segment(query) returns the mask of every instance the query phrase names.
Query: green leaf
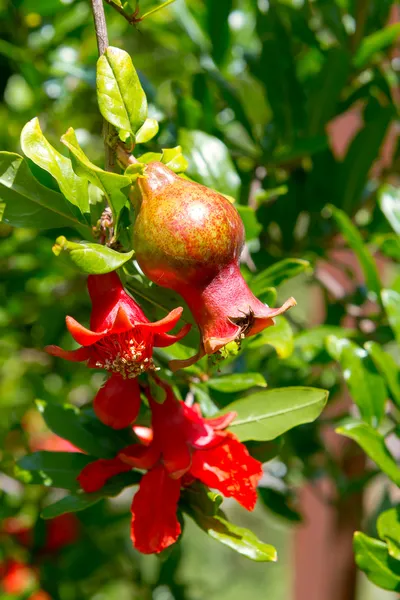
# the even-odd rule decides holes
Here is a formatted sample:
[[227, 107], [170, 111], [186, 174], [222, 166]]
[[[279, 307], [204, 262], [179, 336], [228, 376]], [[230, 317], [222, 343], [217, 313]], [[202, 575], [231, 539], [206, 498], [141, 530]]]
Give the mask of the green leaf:
[[377, 523], [378, 536], [387, 543], [389, 555], [398, 560], [400, 560], [400, 506], [398, 506], [380, 514]]
[[150, 140], [157, 135], [159, 129], [159, 125], [156, 119], [151, 118], [147, 118], [145, 122], [142, 126], [137, 132], [135, 137], [136, 144], [142, 143], [146, 143]]
[[396, 339], [399, 344], [400, 342], [400, 294], [394, 290], [388, 289], [383, 289], [381, 295], [381, 299], [387, 315], [389, 323]]
[[392, 398], [400, 409], [400, 370], [396, 362], [392, 356], [383, 350], [379, 344], [375, 342], [367, 342], [365, 347], [372, 359], [376, 367], [383, 377], [384, 377], [391, 394]]
[[37, 165], [48, 172], [56, 179], [61, 191], [67, 200], [79, 208], [82, 213], [90, 213], [89, 205], [88, 184], [86, 180], [81, 178], [76, 175], [72, 168], [71, 161], [53, 148], [42, 133], [38, 119], [34, 118], [25, 125], [21, 133], [21, 139], [20, 141], [23, 152], [29, 158]]
[[67, 404], [52, 404], [41, 400], [37, 402], [38, 408], [50, 430], [62, 438], [67, 440], [84, 452], [96, 457], [105, 458], [113, 458], [120, 448], [120, 447], [110, 451], [109, 445], [104, 445], [103, 440], [98, 435], [94, 435], [85, 425], [85, 418], [77, 407]]
[[281, 283], [298, 275], [310, 268], [310, 264], [308, 261], [299, 259], [289, 259], [289, 258], [280, 261], [269, 267], [253, 277], [249, 284], [251, 289], [256, 296], [259, 296], [266, 287], [278, 287]]
[[254, 239], [258, 237], [262, 230], [262, 225], [258, 222], [256, 212], [251, 206], [235, 205], [243, 222], [245, 229], [246, 240]]
[[268, 441], [299, 425], [312, 422], [319, 416], [325, 405], [328, 397], [328, 391], [309, 387], [289, 387], [258, 392], [230, 404], [222, 414], [231, 411], [237, 412], [237, 416], [229, 428], [241, 441], [252, 440]]
[[353, 400], [357, 404], [364, 419], [370, 424], [375, 425], [380, 423], [384, 415], [386, 401], [388, 396], [386, 386], [384, 380], [378, 372], [373, 362], [365, 349], [344, 338], [338, 338], [334, 336], [327, 337], [327, 349], [332, 358], [340, 363], [343, 373], [344, 379], [348, 387]]
[[146, 121], [147, 113], [147, 102], [146, 97], [129, 54], [121, 49], [109, 46], [97, 62], [97, 92], [100, 111], [104, 118], [110, 123], [115, 126], [122, 135], [127, 132], [134, 136]]
[[103, 499], [110, 497], [114, 497], [121, 493], [125, 488], [137, 484], [140, 480], [141, 476], [136, 472], [131, 472], [123, 473], [115, 476], [108, 481], [99, 492], [91, 493], [85, 493], [80, 489], [74, 494], [68, 495], [53, 504], [46, 507], [41, 514], [42, 518], [46, 519], [50, 519], [69, 512], [77, 512], [85, 509], [93, 505]]
[[345, 212], [330, 205], [333, 216], [340, 231], [346, 240], [349, 246], [355, 253], [362, 269], [364, 274], [366, 284], [370, 292], [373, 292], [378, 299], [380, 297], [381, 285], [376, 263], [367, 248], [362, 238], [360, 233], [351, 220]]
[[61, 137], [61, 141], [66, 145], [70, 152], [73, 167], [75, 171], [79, 176], [84, 177], [103, 192], [114, 216], [114, 227], [122, 209], [127, 202], [127, 194], [121, 190], [128, 190], [132, 180], [127, 176], [105, 171], [91, 162], [79, 146], [74, 130], [70, 127], [67, 132]]
[[388, 184], [381, 186], [378, 195], [378, 199], [379, 205], [386, 218], [395, 232], [400, 236], [400, 189]]
[[71, 227], [87, 236], [91, 236], [91, 230], [78, 208], [66, 200], [63, 195], [47, 188], [42, 185], [34, 178], [25, 161], [20, 155], [14, 153], [0, 152], [0, 202], [6, 203], [2, 218], [4, 222], [16, 227], [34, 227], [38, 229], [45, 229], [65, 227]]
[[398, 486], [400, 486], [400, 470], [393, 457], [386, 446], [384, 437], [372, 427], [366, 423], [359, 421], [351, 421], [336, 429], [337, 433], [354, 440], [388, 477]]
[[219, 506], [222, 500], [220, 496], [211, 492], [206, 492], [204, 486], [195, 485], [190, 488], [183, 494], [184, 506], [185, 512], [195, 521], [197, 525], [211, 537], [250, 559], [259, 562], [269, 562], [277, 560], [276, 549], [272, 546], [264, 543], [259, 540], [254, 533], [244, 528], [235, 525], [227, 520], [223, 512], [219, 510]]
[[280, 358], [287, 358], [292, 354], [294, 346], [292, 329], [287, 320], [282, 316], [274, 317], [275, 324], [252, 338], [247, 345], [247, 349], [253, 349], [261, 347], [265, 345], [272, 345]]
[[162, 155], [161, 153], [149, 152], [146, 153], [138, 157], [139, 162], [147, 164], [154, 161], [161, 161]]
[[365, 572], [368, 578], [375, 584], [383, 589], [395, 591], [400, 591], [400, 561], [396, 561], [389, 555], [387, 545], [360, 532], [356, 532], [354, 536], [354, 541], [353, 545], [355, 554], [355, 560], [358, 567]]
[[336, 195], [344, 212], [348, 214], [353, 214], [361, 199], [365, 188], [372, 165], [379, 156], [379, 152], [390, 123], [394, 117], [392, 106], [380, 107], [373, 119], [367, 122], [363, 128], [357, 133], [351, 143], [344, 160], [339, 166], [335, 179], [337, 183]]
[[84, 272], [90, 274], [103, 274], [111, 272], [119, 268], [134, 256], [134, 250], [127, 253], [121, 253], [100, 244], [92, 243], [83, 241], [78, 243], [68, 241], [63, 235], [57, 238], [52, 250], [57, 256], [63, 251], [67, 252], [74, 263]]
[[71, 491], [76, 491], [79, 487], [77, 478], [83, 468], [88, 464], [97, 458], [76, 452], [59, 452], [39, 451], [24, 457], [17, 462], [17, 475], [27, 483], [33, 484], [37, 484], [67, 489]]
[[350, 55], [343, 47], [333, 46], [326, 53], [326, 60], [315, 81], [314, 90], [310, 97], [308, 108], [309, 119], [308, 130], [310, 136], [314, 136], [325, 131], [325, 126], [330, 119], [334, 116], [338, 102], [349, 73], [350, 63]]
[[379, 31], [377, 31], [365, 37], [362, 41], [353, 60], [354, 66], [359, 69], [366, 67], [373, 56], [377, 53], [389, 48], [396, 40], [400, 34], [400, 26], [399, 22], [394, 24], [390, 25]]
[[237, 198], [239, 194], [240, 184], [240, 180], [225, 144], [215, 137], [207, 134], [201, 131], [181, 129], [179, 133], [179, 142], [182, 147], [184, 155], [188, 158], [189, 166], [187, 172], [188, 176], [200, 183], [216, 190], [220, 193]]
[[256, 386], [262, 387], [266, 387], [267, 384], [263, 376], [259, 373], [236, 373], [238, 374], [224, 375], [210, 379], [206, 382], [210, 388], [223, 393], [231, 393], [243, 391]]
[[161, 158], [160, 160], [168, 167], [173, 171], [177, 173], [181, 173], [187, 170], [188, 166], [188, 163], [186, 159], [183, 155], [181, 146], [177, 146], [177, 147], [169, 149], [163, 149]]

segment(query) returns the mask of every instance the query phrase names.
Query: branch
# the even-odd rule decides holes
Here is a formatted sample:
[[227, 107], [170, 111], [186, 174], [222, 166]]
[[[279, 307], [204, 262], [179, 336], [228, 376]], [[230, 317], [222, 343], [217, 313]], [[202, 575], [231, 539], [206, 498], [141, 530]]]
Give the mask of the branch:
[[113, 0], [105, 0], [105, 2], [115, 10], [128, 21], [129, 24], [134, 25], [138, 23], [142, 20], [142, 19], [143, 18], [138, 16], [139, 10], [139, 5], [138, 0], [137, 1], [137, 3], [135, 11], [130, 15], [120, 6], [116, 4]]
[[[100, 57], [105, 51], [109, 45], [107, 29], [104, 10], [103, 0], [91, 0], [92, 9], [94, 20], [98, 50]], [[112, 171], [113, 160], [112, 159], [112, 152], [108, 142], [111, 131], [111, 125], [104, 119], [102, 133], [104, 142], [105, 156], [105, 170]]]

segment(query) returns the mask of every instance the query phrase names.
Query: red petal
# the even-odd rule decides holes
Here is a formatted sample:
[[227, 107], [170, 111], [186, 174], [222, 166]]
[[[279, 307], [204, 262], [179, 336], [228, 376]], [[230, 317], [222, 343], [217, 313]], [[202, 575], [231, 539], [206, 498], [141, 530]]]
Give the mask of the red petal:
[[237, 416], [237, 412], [232, 411], [218, 417], [213, 418], [205, 419], [206, 423], [210, 425], [215, 430], [223, 430], [227, 428]]
[[110, 333], [122, 333], [129, 330], [133, 329], [134, 325], [130, 320], [129, 316], [123, 306], [119, 306], [116, 316], [111, 328]]
[[262, 475], [262, 468], [261, 463], [250, 456], [245, 446], [241, 443], [231, 434], [227, 434], [221, 444], [213, 448], [205, 450], [198, 450], [193, 453], [190, 473], [209, 487], [218, 489], [223, 495], [234, 498], [248, 510], [253, 510], [257, 499], [256, 489], [258, 481]]
[[89, 346], [93, 344], [103, 338], [106, 332], [100, 332], [96, 333], [88, 329], [83, 326], [73, 318], [67, 315], [66, 320], [66, 324], [69, 331], [76, 342], [83, 346]]
[[141, 552], [145, 554], [158, 553], [173, 544], [179, 537], [181, 530], [176, 514], [180, 491], [180, 480], [175, 480], [170, 478], [162, 465], [156, 467], [143, 476], [138, 491], [134, 497], [131, 509], [132, 513], [131, 538], [134, 546]]
[[82, 347], [72, 351], [68, 351], [54, 345], [50, 345], [45, 347], [45, 351], [51, 355], [75, 362], [79, 362], [88, 360], [90, 356], [90, 352], [88, 348]]
[[138, 444], [134, 444], [125, 448], [119, 452], [118, 457], [125, 463], [131, 465], [131, 467], [147, 470], [151, 469], [158, 461], [160, 457], [160, 451], [157, 444], [150, 444], [149, 446], [145, 446]]
[[100, 490], [110, 478], [120, 473], [129, 471], [133, 468], [117, 458], [111, 459], [100, 459], [89, 464], [83, 469], [77, 479], [85, 492], [90, 493]]
[[146, 323], [140, 326], [145, 330], [148, 329], [152, 330], [153, 335], [158, 334], [164, 334], [171, 330], [177, 323], [182, 315], [183, 309], [182, 307], [178, 307], [171, 311], [167, 316], [160, 320], [152, 323]]
[[147, 323], [148, 321], [143, 312], [136, 302], [126, 293], [118, 276], [115, 272], [102, 275], [92, 275], [88, 277], [88, 289], [93, 305], [90, 325], [92, 330], [97, 332], [107, 330], [109, 331], [114, 330], [115, 321], [119, 310], [121, 309], [132, 324], [139, 323]]
[[189, 332], [191, 328], [191, 324], [187, 324], [175, 335], [171, 335], [166, 333], [162, 334], [158, 334], [158, 333], [154, 335], [154, 347], [166, 347], [171, 345], [182, 339]]
[[98, 392], [94, 400], [94, 410], [99, 419], [105, 424], [115, 429], [121, 429], [129, 426], [137, 417], [140, 407], [140, 388], [137, 379], [124, 379], [117, 375], [112, 375]]

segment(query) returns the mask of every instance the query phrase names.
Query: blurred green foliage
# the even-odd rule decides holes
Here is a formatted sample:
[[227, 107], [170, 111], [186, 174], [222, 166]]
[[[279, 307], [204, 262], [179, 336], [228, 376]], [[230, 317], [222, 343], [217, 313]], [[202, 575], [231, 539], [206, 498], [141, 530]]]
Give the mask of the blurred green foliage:
[[[242, 268], [252, 290], [270, 304], [294, 294], [300, 306], [261, 336], [244, 341], [242, 352], [214, 366], [203, 362], [177, 375], [182, 392], [190, 390], [208, 415], [247, 394], [243, 389], [212, 384], [217, 372], [262, 374], [270, 388], [299, 385], [327, 388], [333, 404], [346, 383], [355, 403], [349, 412], [284, 433], [279, 443], [263, 448], [266, 474], [256, 518], [257, 533], [271, 543], [283, 544], [275, 530], [262, 532], [266, 512], [287, 521], [299, 521], [296, 490], [307, 479], [314, 487], [326, 475], [335, 483], [335, 503], [364, 487], [377, 474], [374, 466], [353, 477], [343, 472], [324, 441], [321, 423], [354, 439], [398, 486], [398, 455], [391, 456], [386, 444], [398, 434], [399, 376], [398, 330], [400, 233], [399, 154], [397, 141], [399, 60], [391, 51], [400, 27], [387, 21], [395, 3], [390, 0], [179, 0], [132, 27], [112, 7], [106, 6], [110, 43], [130, 53], [148, 99], [150, 116], [160, 122], [159, 133], [141, 147], [149, 153], [181, 145], [190, 177], [235, 198], [246, 227], [247, 243]], [[104, 377], [79, 365], [53, 360], [40, 350], [48, 343], [71, 347], [63, 322], [66, 313], [87, 324], [90, 309], [84, 279], [65, 252], [57, 257], [50, 251], [61, 230], [14, 229], [6, 223], [0, 224], [1, 422], [1, 518], [25, 514], [38, 532], [43, 523], [38, 516], [43, 506], [60, 497], [40, 486], [25, 486], [16, 481], [14, 461], [32, 449], [32, 441], [47, 431], [33, 410], [35, 399], [56, 405], [66, 402], [79, 406], [89, 403]], [[143, 558], [132, 550], [127, 534], [127, 501], [123, 496], [109, 502], [103, 501], [77, 514], [82, 526], [81, 542], [50, 558], [20, 547], [15, 539], [0, 537], [1, 551], [40, 565], [41, 586], [57, 600], [134, 597], [164, 599], [264, 597], [263, 585], [279, 600], [290, 596], [278, 566], [243, 565], [243, 558], [217, 548], [189, 523], [187, 539], [161, 560]], [[89, 3], [77, 0], [0, 0], [0, 148], [20, 153], [19, 137], [24, 124], [37, 115], [45, 136], [59, 152], [68, 155], [58, 139], [72, 126], [80, 145], [95, 165], [103, 166], [102, 120], [95, 97], [97, 49]], [[398, 531], [392, 483], [383, 485], [379, 502], [391, 513], [356, 536], [356, 561], [376, 585], [399, 591], [398, 546], [386, 532], [382, 519]], [[220, 566], [215, 587], [207, 574], [197, 571], [202, 546]], [[58, 193], [58, 185], [49, 174], [29, 160], [29, 168], [45, 187]], [[158, 352], [159, 363], [185, 356], [186, 344]], [[127, 284], [134, 294], [145, 289], [135, 268], [126, 268]], [[159, 314], [151, 288], [140, 299], [150, 318]], [[99, 217], [100, 199], [95, 187], [89, 187], [93, 220]], [[140, 0], [141, 15], [155, 6], [156, 0]], [[348, 114], [343, 135], [335, 118]], [[74, 230], [62, 229], [67, 239], [77, 239]], [[227, 581], [238, 578], [238, 589], [230, 590]], [[344, 136], [350, 138], [341, 153], [337, 147]], [[163, 306], [176, 302], [164, 291]], [[381, 144], [390, 135], [384, 159]], [[367, 562], [375, 551], [378, 561]]]

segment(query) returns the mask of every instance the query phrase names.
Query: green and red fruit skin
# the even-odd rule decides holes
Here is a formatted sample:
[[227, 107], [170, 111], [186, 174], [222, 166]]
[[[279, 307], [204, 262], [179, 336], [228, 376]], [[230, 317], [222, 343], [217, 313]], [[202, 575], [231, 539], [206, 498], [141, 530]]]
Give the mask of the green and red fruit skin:
[[213, 354], [230, 342], [257, 333], [274, 324], [273, 317], [283, 312], [295, 304], [294, 298], [289, 299], [281, 308], [271, 309], [255, 297], [247, 285], [240, 272], [239, 261], [245, 238], [244, 227], [236, 208], [222, 195], [204, 186], [178, 176], [160, 162], [153, 162], [146, 165], [145, 176], [138, 179], [135, 192], [137, 214], [133, 234], [137, 261], [146, 276], [159, 286], [170, 288], [181, 295], [189, 307], [199, 327], [202, 338], [201, 347], [198, 354], [188, 361], [175, 361], [172, 367], [178, 368], [187, 366], [205, 354]]

